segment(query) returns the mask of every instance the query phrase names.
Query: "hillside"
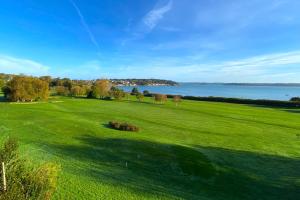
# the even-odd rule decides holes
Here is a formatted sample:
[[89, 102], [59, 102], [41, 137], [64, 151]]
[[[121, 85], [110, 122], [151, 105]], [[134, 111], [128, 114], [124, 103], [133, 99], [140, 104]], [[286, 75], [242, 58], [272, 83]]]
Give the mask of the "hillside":
[[[52, 98], [46, 103], [35, 103], [21, 104], [0, 102], [0, 124], [1, 140], [10, 135], [20, 138], [23, 155], [33, 157], [35, 164], [46, 160], [54, 161], [61, 164], [62, 168], [59, 181], [59, 187], [54, 199], [196, 199], [300, 199], [300, 109], [274, 109], [249, 105], [241, 105], [222, 103], [200, 102], [184, 100], [177, 108], [171, 100], [165, 105], [154, 104], [150, 98], [146, 98], [144, 102], [138, 102], [133, 99], [129, 101], [105, 101], [100, 99], [62, 98]], [[125, 132], [109, 129], [106, 124], [111, 120], [130, 122], [140, 127], [141, 131], [137, 133]]]

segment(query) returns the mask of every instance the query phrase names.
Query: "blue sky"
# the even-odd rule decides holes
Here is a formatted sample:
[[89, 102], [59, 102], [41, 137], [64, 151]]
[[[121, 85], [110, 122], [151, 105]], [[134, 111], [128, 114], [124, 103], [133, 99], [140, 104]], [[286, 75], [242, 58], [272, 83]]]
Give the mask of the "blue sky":
[[23, 73], [33, 75], [47, 75], [85, 79], [104, 78], [160, 78], [181, 81], [216, 82], [300, 82], [300, 0], [294, 0], [178, 0], [20, 0], [16, 1], [8, 0], [2, 0], [0, 8], [0, 72], [9, 73]]

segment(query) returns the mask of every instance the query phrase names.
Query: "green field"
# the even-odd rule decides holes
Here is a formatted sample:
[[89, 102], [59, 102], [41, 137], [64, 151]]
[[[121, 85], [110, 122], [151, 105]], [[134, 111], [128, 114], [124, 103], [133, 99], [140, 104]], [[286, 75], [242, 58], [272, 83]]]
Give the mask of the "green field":
[[[300, 109], [289, 110], [281, 108], [270, 108], [245, 105], [189, 101], [183, 101], [177, 108], [172, 101], [164, 105], [154, 104], [150, 98], [144, 102], [130, 101], [114, 101], [94, 100], [75, 98], [50, 99], [48, 103], [26, 104], [20, 104], [0, 103], [0, 127], [1, 141], [11, 135], [20, 139], [22, 155], [29, 157], [36, 163], [47, 161], [53, 161], [59, 163], [62, 169], [59, 178], [59, 185], [54, 199], [193, 199], [197, 200], [206, 199], [242, 199], [268, 199], [293, 200], [300, 199]], [[111, 120], [130, 122], [140, 127], [141, 131], [137, 133], [131, 132], [125, 132], [109, 129], [106, 124]]]

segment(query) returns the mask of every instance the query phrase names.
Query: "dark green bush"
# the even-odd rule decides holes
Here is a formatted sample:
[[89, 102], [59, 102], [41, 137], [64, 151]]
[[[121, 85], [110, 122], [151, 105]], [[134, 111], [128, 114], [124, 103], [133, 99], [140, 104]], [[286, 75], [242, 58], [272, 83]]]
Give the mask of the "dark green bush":
[[140, 129], [136, 126], [131, 124], [126, 123], [122, 123], [114, 121], [110, 121], [109, 123], [109, 127], [117, 130], [125, 131], [138, 132], [139, 130]]
[[247, 99], [235, 98], [215, 97], [203, 97], [187, 96], [183, 96], [182, 99], [191, 100], [202, 101], [221, 102], [231, 103], [244, 104], [248, 104], [264, 106], [277, 107], [296, 108], [300, 107], [300, 102], [285, 101], [275, 100], [255, 99]]
[[105, 96], [107, 97], [103, 97], [102, 100], [104, 100], [109, 101], [113, 99], [109, 96]]
[[131, 95], [135, 95], [139, 93], [139, 91], [137, 87], [134, 87], [131, 92]]
[[150, 92], [148, 90], [144, 90], [143, 93], [144, 96], [146, 96], [150, 95]]
[[290, 100], [290, 101], [295, 102], [300, 102], [300, 97], [292, 97]]
[[93, 91], [88, 91], [87, 94], [87, 98], [91, 98], [90, 99], [94, 98], [93, 93]]
[[[294, 97], [290, 99], [290, 101], [275, 100], [261, 99], [249, 99], [235, 98], [217, 97], [211, 96], [207, 97], [195, 96], [185, 96], [166, 94], [167, 98], [175, 98], [173, 97], [178, 96], [183, 100], [190, 100], [199, 101], [218, 102], [232, 103], [239, 104], [249, 104], [263, 106], [275, 107], [294, 108], [300, 108], [300, 97]], [[155, 99], [156, 94], [150, 94], [152, 93], [143, 96], [148, 97], [154, 97]]]

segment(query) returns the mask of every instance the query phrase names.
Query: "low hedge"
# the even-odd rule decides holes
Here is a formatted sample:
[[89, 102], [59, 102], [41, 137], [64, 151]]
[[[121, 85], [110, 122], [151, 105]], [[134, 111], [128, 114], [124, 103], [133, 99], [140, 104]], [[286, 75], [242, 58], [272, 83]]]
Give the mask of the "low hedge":
[[245, 104], [250, 104], [264, 106], [278, 107], [295, 108], [300, 107], [300, 102], [285, 101], [275, 100], [256, 99], [248, 99], [234, 98], [216, 97], [199, 97], [189, 96], [185, 96], [181, 98], [183, 99], [192, 100], [203, 101], [222, 102], [230, 103]]
[[110, 121], [109, 123], [109, 127], [117, 130], [125, 131], [138, 132], [139, 130], [140, 129], [136, 126], [131, 124], [118, 122], [114, 121]]
[[[300, 108], [300, 101], [287, 101], [277, 100], [257, 99], [248, 99], [236, 98], [216, 97], [211, 96], [207, 97], [193, 96], [187, 96], [173, 95], [167, 94], [167, 97], [170, 98], [174, 98], [174, 96], [179, 96], [182, 98], [180, 99], [199, 101], [219, 102], [231, 103], [242, 104], [249, 104], [263, 106], [277, 107], [292, 108]], [[150, 94], [146, 96], [152, 96], [154, 95]]]

